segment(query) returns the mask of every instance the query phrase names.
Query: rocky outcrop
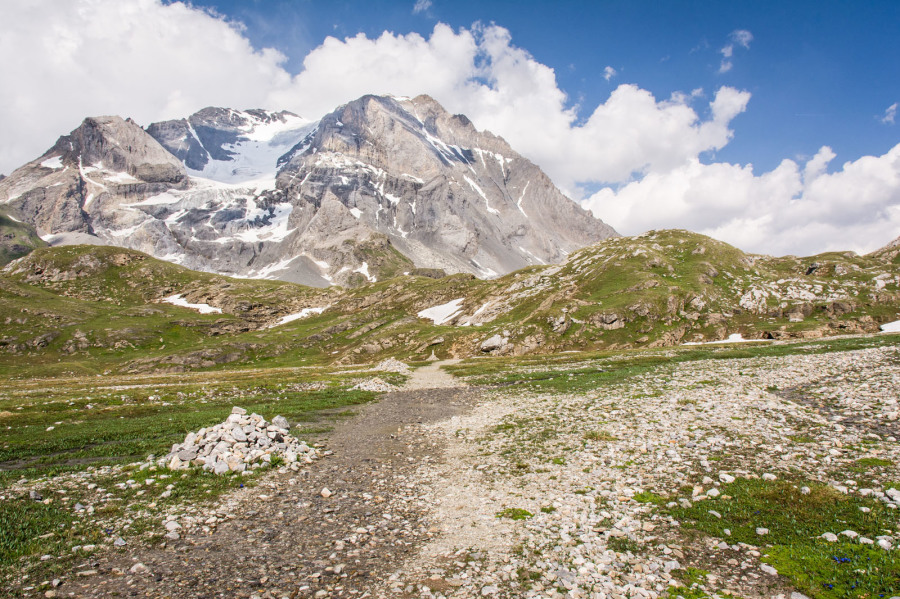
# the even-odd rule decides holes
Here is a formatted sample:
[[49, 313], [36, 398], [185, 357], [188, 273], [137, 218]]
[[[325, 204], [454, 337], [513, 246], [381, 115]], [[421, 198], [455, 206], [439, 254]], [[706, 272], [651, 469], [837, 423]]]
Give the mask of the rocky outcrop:
[[892, 262], [897, 260], [900, 255], [900, 237], [898, 237], [883, 247], [870, 254], [887, 262]]
[[39, 238], [34, 228], [26, 223], [20, 222], [8, 216], [4, 209], [0, 208], [0, 267], [15, 259], [26, 255], [36, 248], [46, 246], [46, 243]]

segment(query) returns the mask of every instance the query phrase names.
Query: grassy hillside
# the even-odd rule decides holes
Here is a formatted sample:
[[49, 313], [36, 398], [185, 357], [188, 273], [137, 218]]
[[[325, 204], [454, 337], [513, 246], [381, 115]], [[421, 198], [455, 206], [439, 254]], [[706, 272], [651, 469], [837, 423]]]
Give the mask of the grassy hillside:
[[[191, 271], [130, 250], [111, 247], [77, 246], [38, 249], [0, 274], [0, 372], [21, 371], [22, 355], [36, 373], [89, 372], [165, 372], [217, 368], [224, 365], [277, 366], [370, 362], [392, 355], [407, 360], [452, 356], [545, 354], [565, 351], [655, 347], [725, 339], [737, 333], [748, 339], [812, 338], [843, 333], [877, 332], [880, 323], [900, 319], [900, 266], [889, 257], [834, 253], [804, 258], [754, 256], [707, 237], [682, 231], [657, 231], [636, 237], [611, 239], [573, 253], [565, 264], [527, 268], [489, 282], [462, 275], [434, 278], [404, 275], [354, 288], [315, 289], [284, 282], [237, 279]], [[161, 301], [177, 293], [192, 304], [207, 304], [222, 311], [209, 315]], [[454, 302], [441, 326], [417, 316], [420, 311]], [[309, 308], [318, 310], [283, 325], [279, 319]], [[499, 340], [483, 348], [484, 341], [497, 335]]]
[[34, 228], [10, 217], [2, 206], [0, 209], [0, 267], [19, 257], [26, 255], [37, 248], [46, 247], [47, 243], [41, 240]]

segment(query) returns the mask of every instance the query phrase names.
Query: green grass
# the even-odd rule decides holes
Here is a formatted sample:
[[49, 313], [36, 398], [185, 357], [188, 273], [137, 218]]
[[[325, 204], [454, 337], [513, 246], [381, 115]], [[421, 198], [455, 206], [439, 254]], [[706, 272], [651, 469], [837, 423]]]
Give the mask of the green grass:
[[[333, 370], [269, 369], [171, 375], [144, 375], [105, 377], [102, 382], [93, 377], [71, 377], [66, 379], [8, 380], [0, 392], [0, 461], [6, 469], [0, 472], [0, 541], [0, 577], [28, 567], [46, 577], [64, 570], [72, 559], [71, 546], [101, 543], [114, 535], [141, 543], [159, 532], [159, 515], [169, 509], [212, 502], [224, 493], [255, 482], [258, 473], [282, 465], [276, 456], [271, 465], [251, 474], [218, 476], [194, 467], [185, 472], [137, 464], [149, 455], [162, 456], [188, 432], [222, 422], [237, 404], [270, 420], [278, 413], [303, 426], [293, 434], [306, 435], [327, 430], [331, 421], [352, 414], [350, 407], [373, 400], [375, 393], [349, 390], [361, 375]], [[16, 490], [23, 480], [52, 503], [36, 503]], [[382, 378], [398, 384], [406, 377], [385, 372]], [[92, 514], [71, 509], [78, 502], [95, 510]], [[47, 562], [34, 561], [45, 552], [57, 557]]]
[[[820, 538], [826, 531], [837, 534], [847, 529], [873, 540], [879, 535], [895, 533], [900, 517], [877, 501], [840, 493], [830, 487], [810, 482], [770, 481], [739, 479], [719, 489], [724, 496], [714, 500], [697, 501], [690, 507], [661, 508], [681, 522], [682, 526], [699, 530], [732, 544], [741, 542], [764, 547], [764, 559], [811, 597], [817, 599], [858, 598], [874, 597], [900, 589], [900, 556], [895, 552], [844, 540], [832, 544]], [[770, 532], [763, 536], [756, 534], [756, 528], [767, 528]], [[809, 494], [803, 494], [800, 489], [804, 484], [810, 488]], [[709, 513], [712, 509], [721, 514], [721, 519]], [[859, 507], [870, 508], [868, 513], [862, 512]]]
[[583, 435], [583, 439], [587, 441], [599, 441], [606, 442], [615, 441], [619, 439], [606, 431], [600, 431], [592, 430], [594, 431], [589, 431]]
[[644, 492], [638, 493], [633, 496], [632, 499], [640, 503], [647, 503], [657, 505], [662, 505], [666, 503], [666, 498], [658, 494], [651, 492], [646, 491]]
[[624, 537], [610, 537], [607, 542], [607, 547], [615, 552], [625, 553], [629, 552], [634, 554], [639, 553], [644, 549], [644, 545], [634, 540]]
[[495, 517], [509, 519], [518, 521], [521, 520], [525, 520], [533, 517], [533, 513], [521, 508], [507, 508], [496, 513]]
[[852, 598], [867, 599], [873, 597], [894, 597], [900, 590], [900, 555], [895, 551], [885, 551], [881, 548], [861, 545], [848, 542], [829, 543], [821, 542], [785, 546], [779, 545], [768, 549], [765, 561], [775, 567], [779, 573], [787, 577], [803, 592], [814, 599], [837, 599]]
[[[20, 557], [33, 554], [60, 553], [72, 538], [78, 538], [83, 526], [77, 523], [70, 511], [53, 504], [49, 505], [24, 497], [7, 499], [0, 502], [0, 569], [16, 562]], [[97, 530], [89, 538], [94, 541], [100, 540]]]
[[877, 337], [852, 337], [798, 342], [775, 345], [754, 345], [738, 347], [717, 346], [703, 347], [671, 347], [662, 352], [658, 350], [636, 350], [621, 352], [590, 352], [544, 356], [529, 356], [513, 358], [488, 358], [470, 359], [446, 368], [449, 372], [472, 383], [503, 386], [518, 385], [537, 392], [570, 393], [586, 392], [606, 385], [621, 383], [640, 376], [653, 369], [702, 360], [719, 360], [796, 355], [811, 355], [897, 345], [899, 336], [882, 335]]
[[[234, 404], [259, 413], [268, 419], [280, 414], [292, 421], [315, 421], [322, 412], [337, 410], [369, 401], [375, 397], [374, 393], [348, 390], [350, 379], [342, 385], [339, 379], [326, 380], [327, 388], [297, 392], [288, 384], [260, 383], [257, 376], [251, 374], [241, 377], [233, 374], [218, 380], [211, 376], [204, 377], [206, 384], [190, 383], [159, 388], [159, 393], [153, 392], [155, 386], [151, 383], [146, 388], [94, 393], [87, 389], [74, 391], [55, 388], [14, 391], [7, 390], [0, 397], [0, 462], [17, 467], [40, 470], [59, 467], [77, 468], [92, 464], [132, 461], [167, 452], [171, 444], [181, 441], [188, 432], [224, 421]], [[294, 385], [315, 380], [314, 376], [293, 380]], [[0, 473], [0, 489], [5, 476]], [[141, 381], [140, 377], [132, 377], [131, 381]]]
[[881, 467], [883, 468], [893, 466], [894, 462], [890, 460], [878, 458], [862, 458], [855, 461], [855, 464], [860, 467], [865, 469]]

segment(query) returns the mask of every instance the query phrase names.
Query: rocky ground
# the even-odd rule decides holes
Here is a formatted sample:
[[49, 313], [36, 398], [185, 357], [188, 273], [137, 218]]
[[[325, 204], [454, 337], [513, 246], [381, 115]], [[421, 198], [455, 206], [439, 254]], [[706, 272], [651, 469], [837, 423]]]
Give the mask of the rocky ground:
[[[417, 370], [405, 390], [388, 394], [334, 431], [323, 457], [299, 472], [273, 472], [259, 486], [241, 491], [207, 514], [209, 525], [184, 526], [178, 540], [143, 549], [122, 548], [88, 559], [46, 596], [101, 597], [594, 597], [601, 599], [722, 596], [798, 598], [792, 581], [766, 562], [769, 529], [757, 524], [755, 542], [703, 533], [687, 526], [673, 510], [701, 506], [703, 514], [727, 514], [731, 484], [795, 482], [800, 495], [819, 483], [850, 501], [875, 500], [877, 510], [899, 508], [900, 457], [897, 383], [900, 379], [900, 347], [889, 346], [848, 352], [685, 362], [660, 366], [642, 375], [575, 392], [542, 392], [527, 384], [466, 388], [435, 365]], [[900, 530], [856, 531], [823, 516], [816, 535], [896, 555]], [[607, 364], [597, 362], [578, 365], [602, 370]]]

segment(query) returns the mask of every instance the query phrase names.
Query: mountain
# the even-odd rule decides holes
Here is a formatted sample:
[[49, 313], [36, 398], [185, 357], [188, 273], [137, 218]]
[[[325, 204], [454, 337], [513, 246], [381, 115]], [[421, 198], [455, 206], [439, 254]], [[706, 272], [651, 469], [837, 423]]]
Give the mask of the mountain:
[[132, 248], [193, 269], [250, 278], [275, 278], [314, 286], [357, 285], [424, 268], [495, 277], [529, 265], [558, 263], [578, 248], [615, 235], [615, 231], [564, 196], [539, 168], [513, 151], [502, 138], [477, 130], [464, 115], [451, 115], [430, 97], [404, 98], [364, 96], [313, 123], [289, 112], [208, 108], [184, 119], [151, 124], [146, 130], [120, 117], [89, 118], [42, 156], [0, 180], [0, 200], [15, 217], [34, 226], [51, 243], [100, 243]]
[[61, 372], [86, 368], [116, 371], [168, 371], [210, 367], [229, 362], [291, 365], [371, 362], [389, 357], [417, 361], [431, 356], [516, 355], [666, 346], [720, 341], [813, 338], [850, 333], [877, 333], [881, 324], [900, 319], [900, 264], [850, 252], [779, 258], [746, 254], [720, 241], [685, 231], [655, 231], [636, 237], [611, 238], [572, 253], [563, 264], [527, 267], [496, 279], [482, 280], [463, 274], [437, 278], [409, 275], [350, 288], [315, 289], [286, 282], [236, 279], [189, 270], [131, 250], [113, 247], [66, 246], [40, 249], [0, 270], [0, 368], [20, 368], [25, 355], [33, 366]]

